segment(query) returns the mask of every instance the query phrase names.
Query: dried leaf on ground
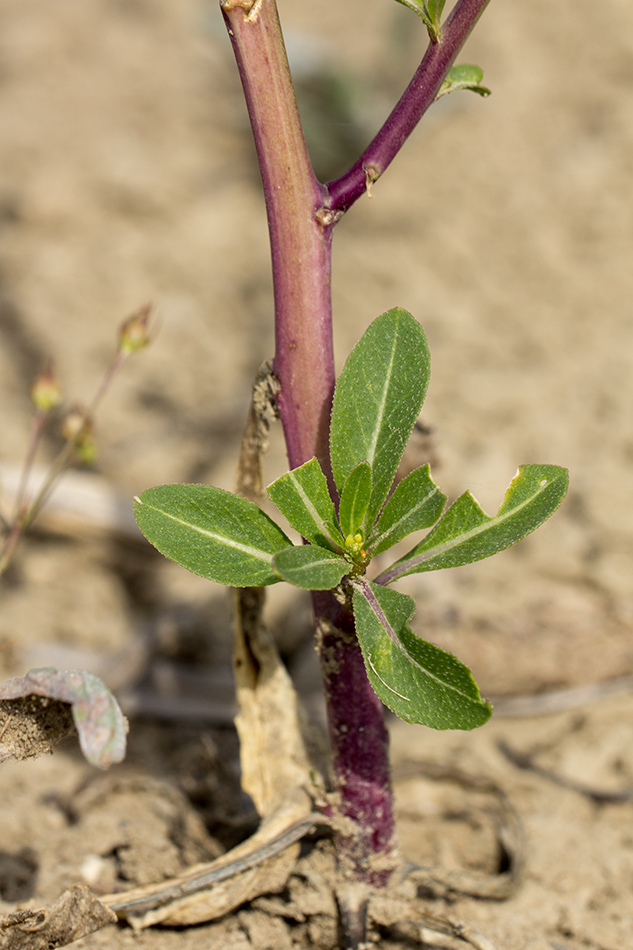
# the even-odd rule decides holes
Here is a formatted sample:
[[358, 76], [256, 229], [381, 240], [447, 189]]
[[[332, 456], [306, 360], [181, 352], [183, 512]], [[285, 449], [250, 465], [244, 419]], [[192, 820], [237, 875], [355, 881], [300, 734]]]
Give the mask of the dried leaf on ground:
[[71, 733], [73, 720], [82, 751], [88, 762], [101, 768], [120, 762], [125, 757], [127, 723], [113, 695], [99, 678], [85, 671], [58, 671], [51, 668], [30, 670], [24, 677], [17, 677], [0, 684], [0, 761], [6, 758], [22, 759], [40, 755], [51, 751], [54, 744]]

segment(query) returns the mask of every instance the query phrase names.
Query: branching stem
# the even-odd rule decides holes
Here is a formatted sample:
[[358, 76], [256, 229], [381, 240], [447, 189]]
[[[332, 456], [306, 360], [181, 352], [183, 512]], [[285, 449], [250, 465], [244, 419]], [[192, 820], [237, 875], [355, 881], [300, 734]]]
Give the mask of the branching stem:
[[[315, 456], [329, 476], [329, 422], [335, 382], [330, 284], [332, 229], [341, 216], [385, 170], [434, 99], [455, 58], [489, 0], [458, 0], [440, 35], [432, 41], [410, 85], [370, 146], [347, 173], [326, 187], [316, 180], [307, 152], [291, 80], [275, 0], [222, 0], [221, 4], [243, 86], [261, 172], [269, 226], [275, 303], [275, 354], [273, 368], [280, 385], [278, 404], [291, 469]], [[338, 816], [347, 830], [338, 834], [337, 845], [342, 868], [350, 878], [379, 887], [387, 884], [394, 860], [394, 821], [386, 729], [382, 705], [368, 682], [349, 607], [343, 609], [330, 592], [312, 594], [331, 740], [333, 777], [338, 798]]]
[[439, 89], [454, 61], [490, 0], [458, 0], [441, 30], [441, 37], [436, 41], [431, 41], [420, 64], [407, 88], [376, 136], [355, 164], [346, 173], [328, 185], [328, 207], [335, 213], [345, 212], [381, 176], [400, 150], [424, 114], [436, 99]]

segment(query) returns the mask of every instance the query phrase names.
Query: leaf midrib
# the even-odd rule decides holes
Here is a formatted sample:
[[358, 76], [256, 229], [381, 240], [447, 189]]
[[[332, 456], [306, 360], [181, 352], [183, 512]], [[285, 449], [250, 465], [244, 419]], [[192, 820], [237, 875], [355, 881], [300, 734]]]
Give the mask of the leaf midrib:
[[431, 489], [424, 498], [418, 501], [413, 507], [409, 509], [396, 521], [387, 529], [374, 538], [370, 539], [369, 545], [372, 550], [378, 547], [390, 535], [396, 532], [401, 525], [412, 517], [418, 510], [426, 505], [429, 500], [435, 493], [439, 489]]
[[479, 509], [485, 517], [485, 521], [466, 532], [460, 533], [457, 537], [436, 545], [408, 560], [398, 563], [398, 573], [393, 576], [391, 580], [395, 579], [411, 567], [440, 556], [457, 547], [468, 542], [492, 526], [500, 525], [519, 512], [527, 505], [531, 503], [541, 494], [552, 485], [555, 479], [548, 479], [547, 484], [539, 488], [537, 492], [530, 496], [523, 502], [509, 510], [507, 514], [490, 517], [483, 510], [478, 502], [474, 499]]
[[[458, 695], [471, 704], [475, 702], [472, 697], [457, 687], [441, 679], [435, 674], [423, 667], [418, 660], [411, 656], [398, 637], [386, 617], [383, 610], [373, 592], [369, 587], [371, 597], [375, 602], [378, 612], [374, 607], [371, 600], [364, 591], [365, 585], [370, 586], [365, 582], [358, 583], [358, 588], [362, 593], [370, 607], [374, 613], [380, 624], [398, 650], [410, 661], [413, 666], [434, 681], [443, 688], [451, 690]], [[411, 632], [413, 637], [416, 635]]]
[[253, 547], [221, 534], [200, 527], [184, 520], [164, 510], [143, 502], [143, 505], [165, 518], [170, 520], [201, 535], [222, 543], [225, 546], [230, 547], [247, 555], [266, 562], [270, 564], [273, 554], [276, 553]]
[[372, 469], [379, 437], [382, 427], [382, 423], [384, 416], [388, 393], [392, 376], [398, 337], [398, 329], [394, 334], [389, 364], [382, 392], [382, 398], [378, 404], [378, 413], [374, 427], [373, 437], [370, 445], [368, 448], [368, 461]]
[[305, 491], [299, 480], [295, 476], [294, 471], [291, 471], [289, 480], [295, 487], [300, 498], [304, 505], [307, 512], [312, 519], [317, 530], [321, 531], [324, 536], [333, 543], [335, 542], [326, 526], [325, 520], [321, 516], [320, 512], [316, 508], [310, 497]]

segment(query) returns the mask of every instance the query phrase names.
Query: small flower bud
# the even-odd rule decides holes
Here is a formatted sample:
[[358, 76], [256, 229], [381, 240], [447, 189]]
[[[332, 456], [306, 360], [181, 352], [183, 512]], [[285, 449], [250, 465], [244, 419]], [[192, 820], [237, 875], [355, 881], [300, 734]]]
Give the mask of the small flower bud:
[[93, 424], [85, 409], [80, 406], [75, 406], [66, 413], [62, 421], [60, 431], [63, 438], [72, 445], [79, 460], [86, 465], [95, 460], [97, 453], [96, 441], [93, 436]]
[[119, 332], [119, 351], [129, 355], [138, 352], [150, 343], [150, 338], [148, 328], [152, 312], [151, 305], [148, 304], [138, 310], [122, 323]]
[[33, 403], [38, 410], [43, 411], [49, 411], [59, 406], [62, 400], [61, 388], [50, 364], [35, 380], [31, 388], [30, 394]]
[[65, 413], [60, 426], [60, 432], [63, 438], [67, 441], [74, 441], [82, 438], [85, 430], [91, 428], [90, 422], [86, 410], [80, 406], [74, 406]]
[[65, 413], [60, 426], [60, 432], [63, 438], [69, 442], [80, 442], [92, 435], [92, 422], [88, 415], [87, 411], [82, 406], [74, 406]]

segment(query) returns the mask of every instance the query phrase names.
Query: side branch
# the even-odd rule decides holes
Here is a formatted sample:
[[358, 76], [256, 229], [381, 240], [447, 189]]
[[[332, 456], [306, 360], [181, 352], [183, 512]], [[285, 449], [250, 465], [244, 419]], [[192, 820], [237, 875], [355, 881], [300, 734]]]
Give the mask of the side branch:
[[424, 114], [434, 101], [443, 82], [454, 61], [490, 0], [458, 0], [442, 29], [440, 40], [430, 42], [423, 59], [408, 87], [374, 139], [356, 163], [343, 175], [328, 185], [329, 195], [327, 205], [335, 214], [347, 211], [355, 201], [365, 193], [370, 185], [380, 177], [395, 157]]

